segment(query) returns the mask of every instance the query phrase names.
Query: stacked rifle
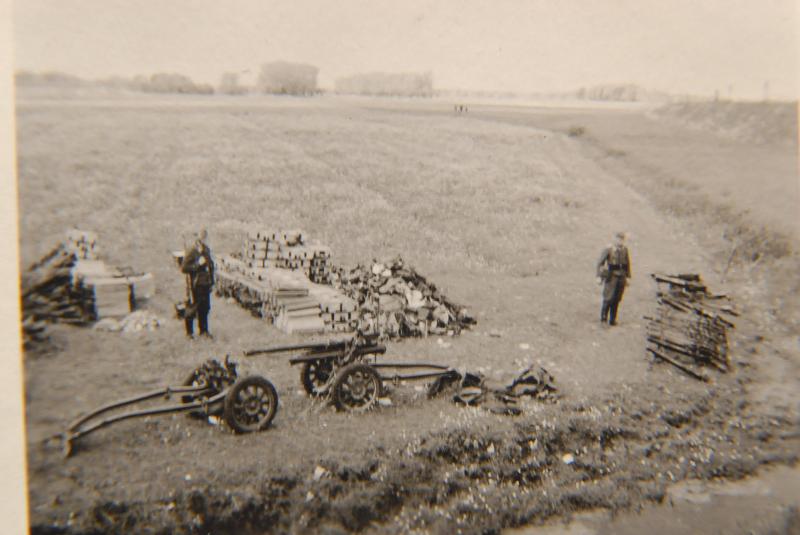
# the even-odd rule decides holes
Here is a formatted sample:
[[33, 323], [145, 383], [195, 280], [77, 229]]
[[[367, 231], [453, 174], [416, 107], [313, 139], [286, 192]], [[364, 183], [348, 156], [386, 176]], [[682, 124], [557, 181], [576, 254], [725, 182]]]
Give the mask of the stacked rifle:
[[665, 275], [652, 273], [652, 278], [656, 281], [658, 309], [654, 317], [647, 317], [647, 350], [655, 359], [670, 364], [693, 378], [704, 381], [710, 380], [704, 369], [711, 368], [724, 373], [730, 369], [729, 348], [727, 332], [736, 326], [724, 316], [739, 316], [726, 295], [711, 294], [699, 274]]

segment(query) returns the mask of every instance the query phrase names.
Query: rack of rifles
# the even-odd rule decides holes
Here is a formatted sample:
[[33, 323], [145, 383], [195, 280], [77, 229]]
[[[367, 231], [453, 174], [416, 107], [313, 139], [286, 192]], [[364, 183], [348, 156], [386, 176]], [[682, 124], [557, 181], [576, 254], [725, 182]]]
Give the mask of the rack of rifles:
[[728, 296], [711, 294], [698, 274], [667, 275], [651, 274], [657, 285], [657, 298], [658, 308], [655, 317], [644, 316], [647, 321], [647, 351], [657, 360], [670, 364], [695, 379], [709, 381], [709, 376], [703, 372], [705, 368], [712, 368], [724, 373], [730, 369], [729, 348], [727, 332], [736, 326], [726, 316], [738, 316]]

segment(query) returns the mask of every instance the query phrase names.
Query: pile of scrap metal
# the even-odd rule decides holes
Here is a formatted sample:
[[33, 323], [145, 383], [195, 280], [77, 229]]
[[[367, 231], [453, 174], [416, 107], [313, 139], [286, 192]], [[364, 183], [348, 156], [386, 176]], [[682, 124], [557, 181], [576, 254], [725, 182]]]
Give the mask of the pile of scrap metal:
[[151, 274], [136, 274], [129, 268], [123, 269], [111, 268], [98, 258], [97, 238], [93, 232], [69, 230], [64, 241], [31, 266], [22, 274], [21, 283], [24, 348], [29, 349], [50, 339], [47, 333], [47, 323], [66, 323], [84, 325], [101, 318], [127, 316], [136, 305], [140, 305], [154, 294], [154, 282]]
[[390, 338], [446, 334], [453, 335], [476, 323], [465, 308], [452, 302], [437, 289], [438, 288], [398, 257], [392, 261], [385, 263], [374, 262], [368, 267], [360, 265], [350, 271], [338, 270], [333, 283], [360, 305], [357, 312], [359, 328], [367, 332], [379, 332]]
[[446, 392], [451, 392], [453, 402], [461, 405], [474, 407], [480, 406], [494, 413], [509, 415], [520, 415], [522, 411], [518, 405], [519, 398], [528, 397], [536, 400], [553, 402], [558, 400], [559, 396], [553, 376], [542, 367], [536, 369], [529, 367], [517, 376], [510, 384], [503, 387], [491, 387], [481, 374], [467, 372], [463, 374], [453, 371], [436, 379], [431, 385], [428, 392], [429, 397], [434, 397]]
[[703, 381], [710, 380], [703, 370], [709, 367], [725, 373], [730, 367], [727, 332], [736, 326], [722, 315], [738, 316], [728, 296], [712, 294], [698, 274], [665, 275], [661, 274], [651, 274], [657, 285], [657, 296], [658, 308], [655, 317], [644, 316], [647, 321], [647, 350], [656, 360], [670, 364], [693, 378]]

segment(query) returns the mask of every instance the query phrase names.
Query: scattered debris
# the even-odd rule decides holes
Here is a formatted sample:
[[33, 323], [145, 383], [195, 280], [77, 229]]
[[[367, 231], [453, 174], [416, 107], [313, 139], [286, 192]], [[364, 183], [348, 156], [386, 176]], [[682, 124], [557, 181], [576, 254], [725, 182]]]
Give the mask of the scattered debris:
[[117, 320], [113, 318], [105, 318], [97, 322], [93, 328], [96, 330], [112, 332], [131, 332], [152, 331], [158, 328], [162, 325], [162, 320], [158, 318], [155, 314], [143, 310], [139, 310], [130, 314], [121, 320]]
[[647, 350], [654, 358], [672, 365], [695, 379], [708, 382], [709, 378], [702, 368], [711, 367], [723, 373], [729, 370], [727, 330], [736, 326], [721, 315], [739, 316], [733, 307], [728, 296], [711, 294], [698, 273], [674, 275], [651, 274], [658, 287], [657, 291], [658, 309], [655, 317], [644, 316], [647, 321]]
[[519, 415], [522, 411], [516, 406], [520, 397], [527, 396], [542, 401], [556, 401], [558, 396], [553, 377], [548, 371], [541, 367], [534, 371], [533, 367], [529, 367], [514, 379], [511, 384], [501, 388], [495, 388], [488, 386], [482, 374], [467, 372], [463, 374], [455, 371], [437, 378], [431, 385], [428, 394], [430, 398], [454, 387], [456, 391], [452, 398], [455, 403], [468, 406], [482, 406], [494, 413], [512, 415]]
[[554, 384], [555, 379], [545, 368], [541, 367], [534, 371], [534, 367], [529, 367], [514, 379], [510, 385], [506, 387], [506, 392], [516, 397], [527, 396], [540, 400], [554, 401], [558, 398], [557, 389]]

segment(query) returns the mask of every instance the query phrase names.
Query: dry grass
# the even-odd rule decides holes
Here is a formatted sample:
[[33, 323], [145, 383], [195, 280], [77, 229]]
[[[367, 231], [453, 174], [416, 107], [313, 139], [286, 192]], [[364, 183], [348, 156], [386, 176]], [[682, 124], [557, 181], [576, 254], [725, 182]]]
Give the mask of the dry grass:
[[[215, 252], [235, 250], [248, 226], [298, 228], [333, 247], [336, 263], [347, 264], [400, 255], [478, 317], [478, 328], [443, 348], [432, 338], [391, 345], [387, 358], [427, 360], [479, 371], [504, 382], [529, 363], [540, 363], [550, 370], [571, 402], [591, 406], [614, 392], [633, 392], [653, 381], [691, 397], [702, 388], [663, 368], [650, 370], [642, 349], [644, 332], [638, 318], [649, 311], [653, 293], [643, 274], [653, 271], [704, 271], [710, 264], [696, 245], [672, 234], [668, 222], [654, 215], [653, 206], [601, 167], [582, 143], [598, 126], [581, 118], [562, 116], [565, 125], [587, 125], [580, 139], [541, 130], [523, 113], [509, 121], [475, 111], [467, 117], [405, 103], [383, 110], [349, 99], [185, 99], [177, 101], [147, 98], [99, 102], [29, 103], [18, 108], [22, 266], [30, 264], [61, 239], [65, 227], [76, 226], [97, 230], [110, 262], [153, 271], [158, 291], [150, 309], [169, 319], [173, 302], [182, 296], [182, 279], [175, 273], [169, 251], [182, 246], [182, 232], [208, 226]], [[501, 434], [515, 426], [510, 420], [453, 406], [444, 400], [427, 401], [410, 385], [393, 391], [394, 406], [363, 416], [340, 415], [299, 395], [298, 371], [280, 360], [241, 360], [243, 372], [263, 374], [276, 384], [282, 403], [273, 428], [267, 433], [239, 437], [181, 416], [120, 424], [87, 439], [84, 450], [66, 464], [37, 440], [60, 430], [66, 420], [107, 400], [178, 380], [205, 358], [298, 339], [280, 334], [232, 304], [214, 300], [211, 319], [215, 342], [191, 343], [182, 338], [182, 324], [170, 319], [164, 329], [151, 334], [130, 336], [66, 328], [56, 329], [59, 352], [26, 360], [26, 390], [32, 520], [40, 523], [61, 520], [72, 510], [87, 511], [100, 499], [165, 507], [171, 499], [208, 487], [241, 489], [245, 496], [259, 495], [283, 475], [304, 481], [318, 463], [353, 467], [372, 452], [393, 451], [439, 433]], [[594, 261], [614, 230], [632, 229], [634, 279], [622, 307], [622, 326], [612, 331], [596, 325], [599, 290], [594, 281]], [[578, 499], [559, 494], [556, 504], [625, 506], [627, 499], [605, 486]], [[534, 404], [520, 422], [534, 423], [544, 416]], [[292, 509], [325, 516], [323, 509], [301, 505]], [[495, 507], [512, 507], [500, 491]], [[530, 511], [556, 511], [537, 501]]]

